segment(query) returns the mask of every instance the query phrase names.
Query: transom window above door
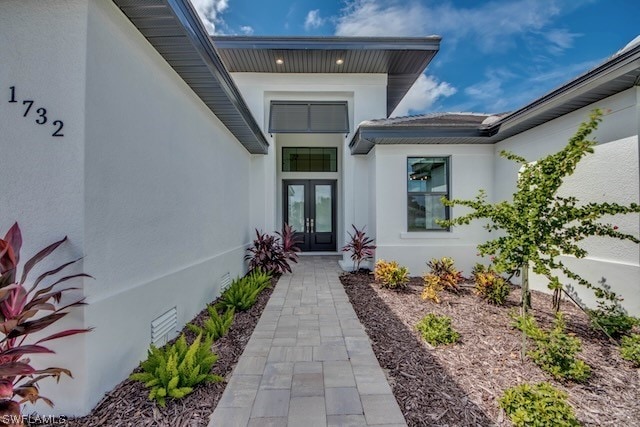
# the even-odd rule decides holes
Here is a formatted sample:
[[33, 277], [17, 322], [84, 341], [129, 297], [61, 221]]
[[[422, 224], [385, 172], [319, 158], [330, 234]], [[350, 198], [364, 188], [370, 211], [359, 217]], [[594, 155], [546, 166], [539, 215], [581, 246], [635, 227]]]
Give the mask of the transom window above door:
[[271, 101], [270, 105], [269, 128], [269, 133], [340, 133], [349, 134], [348, 106], [346, 101]]
[[337, 172], [337, 147], [282, 147], [282, 172]]

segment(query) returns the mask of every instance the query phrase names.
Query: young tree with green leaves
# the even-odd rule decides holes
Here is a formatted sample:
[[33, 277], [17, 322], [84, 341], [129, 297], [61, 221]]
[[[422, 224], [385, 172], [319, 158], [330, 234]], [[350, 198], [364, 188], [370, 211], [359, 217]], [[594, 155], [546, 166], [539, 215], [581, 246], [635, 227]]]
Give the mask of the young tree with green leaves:
[[602, 111], [594, 110], [563, 149], [534, 162], [528, 162], [525, 158], [502, 150], [501, 156], [521, 164], [517, 187], [512, 200], [492, 204], [487, 202], [485, 192], [481, 190], [475, 200], [443, 200], [447, 206], [465, 206], [472, 209], [471, 213], [449, 220], [438, 222], [444, 226], [455, 226], [467, 224], [476, 219], [487, 219], [490, 223], [485, 227], [490, 231], [501, 231], [499, 237], [478, 245], [480, 255], [491, 255], [496, 268], [500, 272], [521, 271], [522, 287], [522, 316], [526, 315], [530, 304], [529, 280], [528, 276], [529, 268], [535, 273], [546, 277], [549, 281], [549, 288], [554, 291], [553, 302], [555, 310], [559, 310], [562, 291], [561, 274], [594, 291], [598, 297], [607, 297], [608, 290], [595, 287], [588, 281], [569, 269], [559, 258], [562, 254], [584, 259], [588, 252], [578, 244], [588, 236], [603, 236], [640, 243], [637, 236], [619, 232], [617, 226], [601, 221], [604, 216], [640, 212], [640, 205], [635, 203], [625, 206], [614, 203], [581, 203], [574, 197], [564, 197], [557, 194], [565, 177], [573, 174], [580, 160], [592, 152], [596, 142], [589, 137], [602, 119]]

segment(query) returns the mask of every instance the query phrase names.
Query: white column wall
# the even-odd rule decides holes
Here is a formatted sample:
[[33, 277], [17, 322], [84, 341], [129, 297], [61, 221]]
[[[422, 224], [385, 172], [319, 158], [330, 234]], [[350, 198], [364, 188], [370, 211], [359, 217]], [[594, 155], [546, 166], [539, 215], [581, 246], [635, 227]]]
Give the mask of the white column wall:
[[[85, 254], [83, 216], [85, 115], [84, 111], [85, 61], [87, 26], [87, 5], [85, 0], [50, 1], [32, 0], [0, 1], [0, 120], [0, 169], [2, 173], [2, 190], [0, 194], [0, 237], [4, 235], [12, 224], [18, 220], [23, 234], [21, 265], [46, 246], [68, 235], [69, 240], [31, 273], [27, 283], [31, 283], [38, 274]], [[62, 377], [58, 385], [53, 378], [41, 381], [41, 394], [52, 399], [57, 406], [54, 410], [45, 405], [37, 405], [42, 414], [53, 414], [60, 411], [74, 412], [83, 411], [86, 391], [85, 337], [78, 335], [45, 344], [57, 354], [30, 357], [37, 368], [56, 366], [71, 369], [75, 378]], [[81, 307], [43, 333], [50, 334], [64, 329], [83, 327], [84, 311]], [[54, 120], [63, 120], [63, 137], [52, 137]], [[46, 108], [47, 122], [41, 125], [35, 123], [38, 108]], [[26, 106], [21, 102], [26, 99], [35, 101], [28, 116], [23, 118]], [[16, 103], [9, 103], [9, 86], [15, 86]], [[69, 273], [83, 271], [81, 261]], [[68, 284], [82, 287], [82, 280], [77, 280]], [[35, 408], [28, 403], [25, 411], [31, 413]], [[68, 298], [82, 298], [81, 292]]]
[[[494, 194], [496, 200], [510, 199], [515, 189], [518, 165], [498, 157], [499, 152], [505, 148], [531, 161], [560, 150], [577, 129], [580, 123], [586, 120], [590, 111], [596, 107], [607, 111], [595, 135], [598, 144], [595, 148], [595, 153], [584, 158], [579, 164], [574, 174], [566, 179], [561, 190], [561, 195], [577, 197], [581, 202], [615, 202], [624, 204], [639, 203], [640, 196], [639, 157], [638, 143], [639, 109], [638, 105], [639, 89], [635, 87], [496, 144], [496, 165], [495, 174], [496, 190]], [[604, 277], [614, 290], [626, 299], [623, 303], [630, 313], [640, 316], [640, 248], [637, 244], [606, 238], [589, 238], [581, 244], [590, 254], [583, 260], [563, 257], [562, 261], [584, 277], [594, 283]], [[619, 227], [619, 231], [639, 236], [640, 217], [636, 214], [617, 217], [611, 220]], [[539, 277], [534, 277], [532, 286], [536, 289], [547, 291], [547, 282]], [[591, 305], [595, 302], [591, 291], [580, 291], [580, 298], [586, 303]]]
[[[448, 231], [407, 232], [407, 157], [450, 156], [450, 198], [473, 199], [481, 188], [490, 194], [493, 190], [493, 145], [418, 145], [375, 145], [375, 155], [372, 160], [375, 164], [375, 204], [377, 248], [376, 259], [395, 260], [409, 269], [411, 275], [418, 276], [426, 272], [426, 263], [429, 259], [448, 256], [453, 258], [458, 268], [468, 275], [475, 263], [482, 260], [476, 256], [477, 251], [476, 247], [490, 236], [479, 221], [466, 226], [455, 227]], [[467, 210], [461, 207], [452, 207], [451, 217], [462, 216]]]

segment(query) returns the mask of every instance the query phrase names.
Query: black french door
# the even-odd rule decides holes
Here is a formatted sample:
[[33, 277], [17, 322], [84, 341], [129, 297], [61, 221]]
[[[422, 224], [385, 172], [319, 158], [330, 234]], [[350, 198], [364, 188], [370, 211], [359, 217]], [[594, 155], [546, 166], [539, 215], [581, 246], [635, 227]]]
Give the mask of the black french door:
[[289, 224], [296, 232], [298, 238], [302, 243], [300, 247], [302, 251], [336, 251], [336, 180], [283, 180], [283, 216], [284, 222]]

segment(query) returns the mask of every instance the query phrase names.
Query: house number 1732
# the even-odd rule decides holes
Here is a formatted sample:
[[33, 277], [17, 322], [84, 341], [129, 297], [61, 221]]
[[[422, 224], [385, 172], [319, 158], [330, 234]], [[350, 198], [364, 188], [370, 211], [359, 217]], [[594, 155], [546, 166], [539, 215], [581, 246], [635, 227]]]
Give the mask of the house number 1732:
[[[64, 124], [62, 120], [55, 120], [51, 121], [49, 118], [48, 113], [46, 108], [36, 105], [34, 106], [35, 101], [30, 99], [22, 99], [21, 103], [23, 107], [23, 117], [26, 118], [35, 116], [35, 123], [39, 125], [44, 125], [48, 123], [53, 127], [53, 130], [51, 136], [56, 137], [64, 137], [63, 130]], [[16, 96], [16, 86], [12, 86], [8, 89], [10, 90], [9, 103], [13, 103], [20, 104], [20, 103]]]

